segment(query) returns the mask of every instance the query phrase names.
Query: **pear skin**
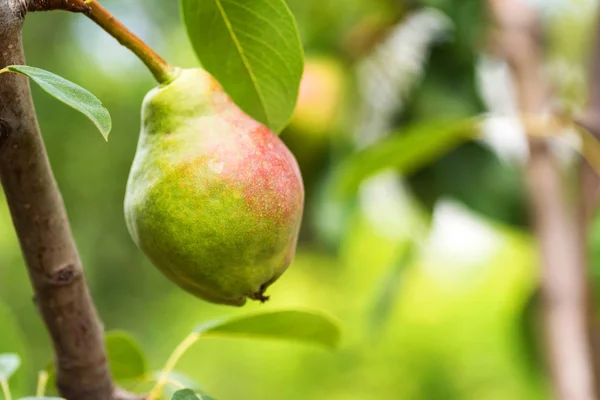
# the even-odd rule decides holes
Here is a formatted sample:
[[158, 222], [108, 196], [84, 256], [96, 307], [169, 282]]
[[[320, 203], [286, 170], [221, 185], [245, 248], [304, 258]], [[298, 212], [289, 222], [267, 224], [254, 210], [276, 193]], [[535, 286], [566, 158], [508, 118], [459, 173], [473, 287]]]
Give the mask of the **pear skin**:
[[266, 288], [281, 276], [293, 259], [303, 210], [304, 190], [298, 165], [292, 154], [278, 137], [266, 127], [243, 113], [230, 99], [215, 79], [202, 69], [185, 69], [171, 82], [154, 89], [145, 96], [142, 109], [142, 127], [137, 150], [127, 185], [124, 209], [128, 229], [135, 243], [159, 270], [182, 288], [200, 298], [215, 303], [242, 306], [248, 298], [264, 302]]

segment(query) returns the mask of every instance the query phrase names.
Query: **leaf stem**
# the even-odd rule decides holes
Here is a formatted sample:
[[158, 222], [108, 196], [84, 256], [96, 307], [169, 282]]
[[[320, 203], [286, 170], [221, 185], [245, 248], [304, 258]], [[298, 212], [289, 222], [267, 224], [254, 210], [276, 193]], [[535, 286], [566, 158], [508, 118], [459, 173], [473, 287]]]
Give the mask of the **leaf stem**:
[[173, 370], [180, 359], [191, 346], [202, 336], [198, 332], [193, 332], [185, 338], [175, 349], [167, 361], [156, 384], [151, 391], [147, 399], [150, 400], [156, 400], [159, 398], [164, 386], [169, 382], [169, 375]]
[[73, 0], [69, 1], [55, 0], [29, 0], [28, 11], [39, 11], [62, 10], [84, 14], [117, 40], [122, 45], [134, 53], [147, 67], [159, 83], [167, 83], [174, 79], [178, 73], [178, 69], [170, 65], [158, 54], [122, 23], [117, 19], [96, 0]]
[[36, 396], [39, 397], [43, 397], [45, 393], [47, 382], [49, 377], [47, 372], [43, 370], [39, 372], [38, 377], [36, 392]]
[[7, 380], [3, 379], [1, 380], [0, 381], [0, 386], [1, 386], [4, 397], [5, 400], [12, 400], [12, 397], [8, 382]]

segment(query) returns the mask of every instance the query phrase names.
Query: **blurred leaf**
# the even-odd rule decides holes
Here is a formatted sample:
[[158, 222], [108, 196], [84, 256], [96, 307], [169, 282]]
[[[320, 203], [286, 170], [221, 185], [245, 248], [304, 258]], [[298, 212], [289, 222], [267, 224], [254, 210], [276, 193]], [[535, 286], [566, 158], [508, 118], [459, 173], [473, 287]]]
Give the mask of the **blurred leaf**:
[[202, 399], [195, 392], [190, 389], [185, 389], [175, 392], [171, 399], [174, 400], [189, 400]]
[[385, 276], [380, 285], [376, 290], [374, 306], [370, 314], [370, 320], [367, 326], [371, 334], [376, 333], [380, 331], [388, 320], [398, 297], [400, 288], [402, 284], [402, 280], [407, 268], [416, 258], [418, 251], [417, 243], [413, 241], [409, 243], [407, 248], [403, 251], [400, 257], [390, 266], [389, 270], [385, 272]]
[[91, 93], [85, 89], [59, 76], [45, 70], [29, 66], [19, 65], [12, 65], [5, 68], [6, 70], [27, 76], [37, 83], [41, 88], [54, 97], [87, 116], [96, 126], [107, 141], [111, 130], [112, 122], [109, 112], [103, 107], [101, 102]]
[[335, 197], [330, 195], [336, 186], [336, 183], [330, 174], [324, 180], [316, 198], [316, 204], [310, 216], [314, 221], [315, 226], [319, 241], [323, 243], [329, 250], [337, 252], [347, 234], [351, 224], [352, 218], [357, 209], [358, 205], [357, 196]]
[[23, 361], [19, 366], [19, 370], [10, 377], [11, 389], [14, 396], [18, 396], [26, 394], [30, 382], [28, 357], [27, 347], [25, 343], [24, 334], [21, 330], [15, 317], [5, 305], [0, 302], [0, 354], [4, 353], [19, 354]]
[[140, 378], [144, 377], [147, 373], [147, 362], [143, 351], [140, 346], [132, 336], [126, 332], [122, 331], [113, 331], [107, 333], [105, 339], [110, 366], [111, 374], [116, 381], [128, 380]]
[[19, 367], [21, 362], [20, 358], [17, 354], [7, 353], [5, 354], [0, 354], [0, 380], [8, 380], [14, 373]]
[[470, 209], [480, 215], [502, 223], [522, 227], [528, 226], [528, 215], [527, 198], [522, 173], [522, 168], [516, 163], [512, 163], [502, 158], [486, 144], [475, 141], [471, 141], [463, 144], [445, 154], [434, 163], [420, 169], [408, 177], [407, 182], [412, 191], [424, 206], [431, 212], [441, 199], [451, 198], [459, 201]]
[[479, 132], [478, 127], [479, 117], [460, 121], [438, 121], [418, 124], [403, 128], [401, 132], [377, 143], [359, 152], [348, 157], [338, 168], [335, 179], [334, 195], [344, 197], [356, 191], [362, 180], [384, 169], [393, 168], [405, 174], [424, 166], [460, 144], [475, 137]]
[[289, 311], [273, 311], [252, 315], [209, 322], [201, 325], [196, 328], [195, 332], [203, 336], [262, 338], [263, 339], [284, 339], [319, 344], [333, 348], [338, 346], [340, 339], [340, 330], [338, 324], [332, 318], [312, 312], [291, 310]]
[[236, 104], [252, 117], [268, 126], [272, 131], [279, 133], [285, 126], [291, 117], [296, 103], [303, 70], [303, 52], [294, 17], [283, 0], [181, 0], [183, 16], [194, 49], [204, 68], [216, 78]]

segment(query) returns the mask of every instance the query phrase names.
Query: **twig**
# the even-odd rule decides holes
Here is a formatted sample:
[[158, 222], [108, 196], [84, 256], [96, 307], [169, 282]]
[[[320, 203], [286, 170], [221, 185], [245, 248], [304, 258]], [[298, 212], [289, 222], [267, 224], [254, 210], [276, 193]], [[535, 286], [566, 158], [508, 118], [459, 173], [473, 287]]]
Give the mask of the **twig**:
[[[57, 385], [61, 393], [69, 400], [113, 400], [113, 386], [108, 368], [103, 339], [103, 328], [92, 302], [85, 280], [79, 256], [72, 237], [62, 199], [50, 167], [35, 115], [28, 82], [25, 77], [14, 74], [2, 74], [0, 78], [0, 179], [8, 203], [35, 294], [35, 302], [50, 334], [54, 348], [57, 370]], [[0, 68], [9, 64], [25, 64], [21, 38], [22, 21], [25, 13], [22, 0], [1, 0], [0, 8]]]
[[[529, 135], [530, 155], [526, 169], [532, 218], [539, 244], [542, 269], [541, 273], [545, 330], [550, 365], [556, 398], [566, 400], [591, 400], [596, 399], [591, 358], [590, 339], [588, 335], [587, 315], [588, 299], [584, 249], [575, 214], [564, 197], [565, 187], [559, 166], [545, 139]], [[491, 11], [497, 25], [493, 36], [499, 54], [504, 57], [511, 67], [518, 94], [521, 111], [526, 114], [542, 114], [547, 112], [550, 93], [543, 78], [542, 67], [541, 30], [537, 13], [522, 0], [489, 0]]]
[[44, 11], [61, 10], [78, 13], [83, 13], [113, 37], [121, 44], [133, 52], [148, 68], [159, 83], [165, 83], [170, 81], [177, 75], [177, 69], [170, 65], [158, 54], [104, 8], [101, 4], [94, 0], [87, 1], [83, 0], [27, 0], [27, 11], [31, 12], [40, 11]]

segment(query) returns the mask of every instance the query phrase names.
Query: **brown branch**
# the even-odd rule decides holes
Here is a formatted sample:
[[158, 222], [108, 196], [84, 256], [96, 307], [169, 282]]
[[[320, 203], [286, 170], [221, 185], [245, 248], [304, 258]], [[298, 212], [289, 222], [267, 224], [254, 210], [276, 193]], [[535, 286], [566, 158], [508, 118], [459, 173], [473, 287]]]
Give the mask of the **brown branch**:
[[[589, 232], [600, 197], [600, 178], [595, 170], [585, 158], [581, 157], [579, 169], [580, 179], [580, 228], [586, 260], [589, 268], [590, 258], [587, 249], [589, 242]], [[600, 139], [600, 16], [598, 14], [596, 24], [589, 73], [589, 86], [590, 90], [588, 103], [583, 115], [577, 122], [590, 132], [596, 139]], [[591, 334], [591, 343], [593, 355], [596, 389], [600, 393], [600, 322], [594, 313], [590, 312], [588, 318]], [[590, 291], [589, 302], [591, 312], [595, 303]]]
[[26, 2], [27, 12], [60, 10], [84, 14], [117, 40], [121, 44], [133, 52], [148, 68], [159, 83], [166, 83], [173, 79], [177, 73], [175, 68], [169, 64], [159, 55], [136, 35], [132, 32], [101, 5], [95, 0], [87, 2], [84, 0], [21, 0]]
[[[577, 122], [590, 132], [594, 136], [600, 140], [600, 14], [596, 25], [594, 41], [591, 58], [589, 73], [589, 86], [590, 90], [588, 103], [583, 115]], [[582, 217], [586, 233], [597, 205], [600, 194], [600, 178], [585, 159], [582, 158], [581, 167], [581, 171], [582, 191], [581, 195]]]
[[[108, 368], [103, 339], [103, 328], [92, 302], [86, 283], [79, 256], [72, 237], [63, 202], [50, 167], [35, 115], [27, 78], [14, 74], [1, 74], [0, 79], [0, 180], [8, 203], [35, 294], [35, 302], [50, 334], [53, 344], [56, 364], [58, 389], [68, 400], [113, 400], [113, 386]], [[0, 68], [13, 64], [25, 64], [21, 38], [21, 31], [24, 11], [22, 0], [0, 0]]]
[[[588, 326], [588, 291], [583, 242], [576, 214], [564, 197], [566, 185], [562, 178], [560, 168], [545, 139], [535, 138], [530, 134], [530, 155], [526, 169], [526, 174], [534, 228], [539, 244], [542, 267], [541, 277], [545, 331], [550, 365], [556, 398], [567, 400], [592, 400], [596, 398]], [[548, 112], [550, 96], [542, 71], [543, 56], [540, 41], [541, 29], [537, 13], [522, 0], [489, 0], [490, 8], [497, 25], [494, 36], [498, 51], [510, 65], [517, 90], [521, 112], [525, 115], [539, 115]], [[525, 129], [532, 128], [524, 121]]]

